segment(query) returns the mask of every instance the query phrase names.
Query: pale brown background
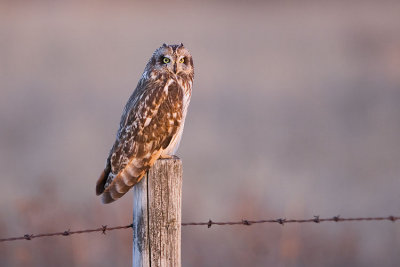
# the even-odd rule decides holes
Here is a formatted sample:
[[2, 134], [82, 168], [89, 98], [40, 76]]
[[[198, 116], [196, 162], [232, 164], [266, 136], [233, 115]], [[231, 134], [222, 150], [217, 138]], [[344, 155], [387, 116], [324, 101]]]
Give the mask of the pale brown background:
[[[94, 193], [94, 186], [115, 136], [123, 106], [134, 88], [152, 52], [164, 42], [185, 44], [193, 54], [196, 70], [195, 82], [184, 135], [178, 154], [184, 161], [183, 221], [232, 220], [249, 219], [331, 217], [400, 215], [400, 1], [245, 1], [195, 2], [67, 1], [1, 1], [0, 8], [0, 237], [44, 232], [130, 224], [132, 211], [132, 193], [111, 205], [102, 205]], [[185, 227], [182, 231], [183, 266], [400, 266], [400, 223], [383, 222], [337, 224], [269, 225], [214, 227]], [[101, 235], [97, 233], [0, 244], [0, 266], [131, 266], [132, 233], [130, 229]]]

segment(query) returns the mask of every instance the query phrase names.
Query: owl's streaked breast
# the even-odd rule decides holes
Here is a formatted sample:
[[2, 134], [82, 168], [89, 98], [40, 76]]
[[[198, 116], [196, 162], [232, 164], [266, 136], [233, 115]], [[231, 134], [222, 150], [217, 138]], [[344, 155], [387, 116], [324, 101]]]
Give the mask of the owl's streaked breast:
[[182, 136], [185, 121], [187, 112], [191, 97], [191, 89], [192, 81], [186, 82], [181, 79], [178, 78], [177, 81], [179, 88], [182, 92], [182, 100], [181, 104], [182, 114], [182, 118], [180, 122], [179, 128], [177, 132], [172, 139], [170, 145], [163, 151], [162, 156], [169, 155], [174, 155], [176, 152], [179, 146]]

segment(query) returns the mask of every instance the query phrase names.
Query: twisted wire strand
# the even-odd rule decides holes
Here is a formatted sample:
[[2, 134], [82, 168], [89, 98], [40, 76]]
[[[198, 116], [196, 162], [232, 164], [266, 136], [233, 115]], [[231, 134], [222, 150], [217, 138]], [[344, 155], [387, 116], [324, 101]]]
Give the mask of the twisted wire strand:
[[[349, 222], [372, 221], [388, 221], [395, 222], [400, 220], [400, 216], [374, 217], [359, 217], [341, 218], [340, 215], [328, 218], [320, 218], [320, 216], [315, 216], [309, 219], [287, 219], [283, 218], [262, 220], [248, 220], [244, 219], [240, 221], [215, 222], [210, 219], [209, 221], [205, 222], [190, 222], [180, 224], [183, 226], [206, 226], [210, 229], [212, 225], [226, 226], [231, 225], [241, 225], [250, 226], [255, 224], [270, 223], [276, 223], [282, 225], [289, 223], [311, 223], [334, 222]], [[62, 232], [47, 233], [35, 234], [26, 234], [22, 236], [7, 238], [1, 238], [0, 242], [23, 240], [31, 240], [35, 238], [49, 237], [58, 236], [69, 236], [75, 234], [87, 233], [100, 232], [104, 235], [108, 231], [133, 228], [133, 224], [128, 225], [111, 227], [104, 225], [98, 228], [82, 230], [71, 231], [70, 229]]]

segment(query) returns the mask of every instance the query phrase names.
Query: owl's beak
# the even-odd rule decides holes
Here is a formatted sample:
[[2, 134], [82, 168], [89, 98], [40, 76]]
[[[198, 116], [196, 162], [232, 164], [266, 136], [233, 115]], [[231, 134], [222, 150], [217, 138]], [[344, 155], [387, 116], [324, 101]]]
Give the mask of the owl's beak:
[[174, 65], [173, 70], [176, 75], [177, 72], [177, 64], [175, 61]]

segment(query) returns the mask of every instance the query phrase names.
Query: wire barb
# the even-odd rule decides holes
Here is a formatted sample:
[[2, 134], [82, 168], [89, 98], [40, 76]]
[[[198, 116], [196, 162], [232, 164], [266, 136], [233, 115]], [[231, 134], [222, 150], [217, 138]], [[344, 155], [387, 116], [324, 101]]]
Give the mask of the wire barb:
[[286, 221], [286, 219], [285, 219], [280, 218], [276, 220], [279, 224], [284, 225], [284, 224]]
[[33, 236], [34, 235], [25, 234], [24, 237], [24, 239], [29, 240], [31, 240]]
[[65, 236], [69, 236], [70, 234], [70, 229], [66, 231], [64, 231], [62, 235]]
[[250, 225], [252, 224], [247, 220], [242, 220], [243, 225], [251, 226]]
[[[251, 220], [243, 219], [240, 221], [216, 222], [212, 221], [210, 218], [208, 222], [196, 222], [182, 223], [181, 226], [197, 226], [204, 225], [208, 227], [206, 228], [211, 228], [212, 225], [218, 225], [222, 226], [231, 225], [241, 225], [250, 226], [255, 224], [270, 223], [277, 223], [283, 226], [284, 224], [289, 223], [311, 223], [334, 222], [343, 222], [378, 221], [388, 221], [395, 222], [400, 220], [400, 216], [374, 217], [358, 217], [342, 218], [338, 215], [331, 218], [320, 218], [320, 216], [315, 216], [310, 219], [286, 219], [278, 218], [280, 219], [258, 220]], [[65, 231], [61, 232], [38, 234], [26, 234], [22, 236], [17, 237], [5, 238], [1, 238], [0, 242], [23, 240], [31, 240], [35, 238], [43, 237], [60, 236], [69, 236], [75, 234], [98, 232], [100, 232], [105, 235], [106, 231], [110, 231], [114, 230], [123, 229], [133, 228], [133, 224], [123, 226], [109, 227], [107, 225], [103, 225], [99, 228], [83, 230], [72, 231], [69, 229]]]

